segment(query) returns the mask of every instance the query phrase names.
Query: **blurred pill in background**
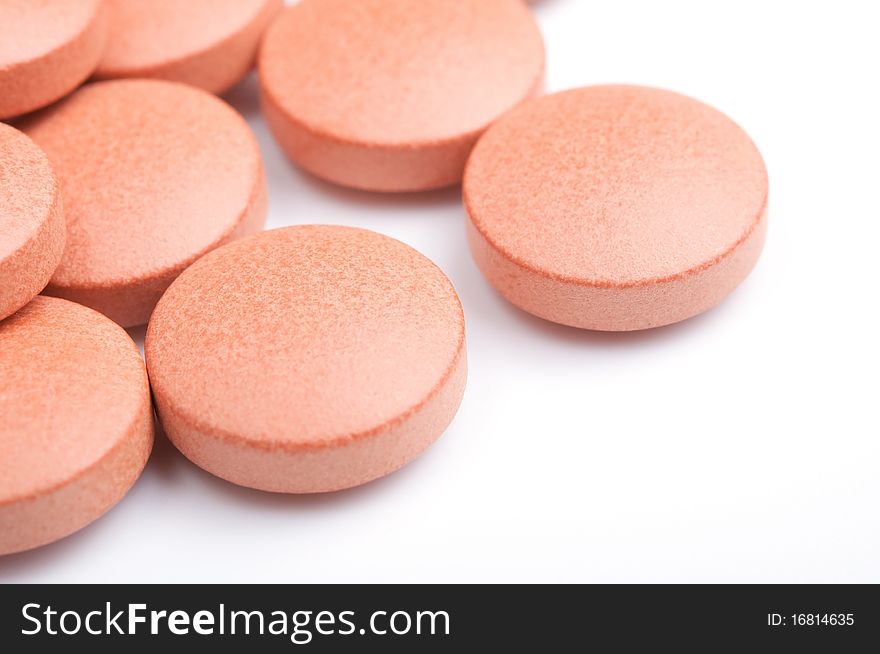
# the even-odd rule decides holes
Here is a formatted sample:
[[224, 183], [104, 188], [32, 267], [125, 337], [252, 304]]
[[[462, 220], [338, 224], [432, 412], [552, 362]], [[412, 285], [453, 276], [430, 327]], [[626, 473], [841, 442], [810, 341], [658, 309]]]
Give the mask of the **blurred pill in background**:
[[107, 46], [96, 72], [98, 78], [142, 77], [166, 79], [190, 84], [213, 93], [222, 93], [243, 78], [253, 66], [258, 45], [265, 30], [282, 5], [282, 0], [106, 0], [110, 18], [110, 35]]
[[0, 5], [0, 106], [0, 119], [7, 119], [47, 106], [73, 90], [92, 74], [104, 49], [107, 36], [107, 15], [101, 0], [54, 0], [50, 2], [31, 0], [1, 0]]
[[316, 176], [346, 186], [373, 191], [420, 191], [459, 184], [467, 156], [480, 134], [500, 116], [541, 89], [544, 67], [544, 48], [538, 26], [522, 0], [309, 0], [285, 9], [268, 30], [259, 55], [259, 70], [264, 112], [275, 137], [292, 160]]

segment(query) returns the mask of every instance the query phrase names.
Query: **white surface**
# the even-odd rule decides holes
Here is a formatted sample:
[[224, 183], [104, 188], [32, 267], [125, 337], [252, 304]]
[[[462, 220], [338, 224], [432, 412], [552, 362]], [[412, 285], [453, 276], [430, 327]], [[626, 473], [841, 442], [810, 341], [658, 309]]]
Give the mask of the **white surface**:
[[462, 207], [456, 190], [401, 198], [354, 193], [325, 185], [300, 173], [283, 159], [258, 113], [252, 79], [230, 96], [255, 128], [264, 148], [271, 192], [271, 227], [314, 221], [358, 225], [395, 236], [427, 254], [449, 274], [461, 295], [468, 321], [471, 376], [464, 403], [450, 430], [424, 456], [398, 474], [349, 492], [313, 497], [274, 496], [234, 487], [197, 469], [161, 441], [144, 475], [127, 498], [101, 521], [58, 544], [0, 560], [0, 581], [280, 581], [753, 581], [880, 581], [880, 430], [878, 426], [878, 244], [880, 240], [880, 113], [876, 6], [866, 2], [588, 2], [584, 0], [542, 0], [534, 5], [549, 48], [549, 90], [614, 81], [664, 86], [695, 96], [727, 112], [750, 132], [765, 156], [772, 181], [768, 247], [752, 276], [721, 307], [687, 323], [646, 333], [614, 335], [581, 332], [539, 321], [505, 304], [480, 277], [464, 244]]

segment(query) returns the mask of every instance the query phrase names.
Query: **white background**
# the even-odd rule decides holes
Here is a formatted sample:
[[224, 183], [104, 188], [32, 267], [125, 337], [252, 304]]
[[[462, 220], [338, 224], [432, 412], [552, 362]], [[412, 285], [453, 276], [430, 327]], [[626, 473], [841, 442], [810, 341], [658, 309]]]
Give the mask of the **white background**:
[[33, 552], [0, 559], [0, 581], [65, 582], [583, 581], [880, 582], [880, 430], [878, 426], [878, 246], [880, 242], [880, 52], [876, 4], [868, 2], [713, 2], [541, 0], [533, 6], [546, 36], [549, 91], [602, 82], [640, 83], [676, 89], [721, 108], [748, 130], [765, 155], [771, 178], [770, 230], [766, 251], [752, 276], [719, 308], [677, 326], [637, 334], [594, 334], [544, 323], [507, 305], [485, 284], [466, 250], [459, 190], [404, 197], [369, 195], [331, 187], [299, 172], [280, 155], [259, 115], [253, 78], [229, 95], [257, 131], [267, 163], [272, 206], [269, 226], [319, 222], [359, 225], [397, 237], [427, 254], [449, 274], [461, 296], [468, 320], [470, 376], [464, 403], [451, 428], [424, 456], [400, 472], [356, 490], [322, 496], [276, 496], [234, 487], [197, 469], [161, 439], [144, 475], [124, 501], [101, 520], [66, 540]]

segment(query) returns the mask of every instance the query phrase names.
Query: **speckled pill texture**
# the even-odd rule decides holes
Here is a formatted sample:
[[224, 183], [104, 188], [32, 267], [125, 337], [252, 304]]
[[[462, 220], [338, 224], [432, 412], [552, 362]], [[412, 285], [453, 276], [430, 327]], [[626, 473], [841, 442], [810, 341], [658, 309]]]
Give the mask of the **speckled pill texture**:
[[183, 454], [207, 471], [237, 484], [268, 491], [297, 493], [333, 491], [359, 485], [392, 472], [413, 459], [441, 435], [451, 421], [461, 401], [466, 379], [465, 329], [461, 304], [449, 280], [431, 261], [399, 241], [361, 229], [333, 226], [296, 226], [248, 237], [208, 254], [181, 275], [159, 302], [147, 329], [145, 353], [157, 409], [166, 433]]
[[203, 91], [177, 83], [155, 80], [119, 80], [88, 84], [69, 97], [23, 122], [20, 127], [46, 151], [61, 182], [68, 233], [66, 251], [45, 292], [93, 307], [126, 327], [145, 323], [155, 303], [173, 279], [198, 257], [227, 241], [262, 229], [267, 214], [267, 194], [259, 146], [244, 119], [223, 101]]
[[283, 4], [282, 0], [106, 0], [109, 9], [110, 39], [95, 74], [100, 79], [126, 77], [167, 79], [193, 85], [213, 93], [222, 93], [244, 77], [253, 66], [259, 42], [264, 32]]
[[0, 522], [0, 555], [23, 551], [58, 540], [91, 523], [122, 499], [144, 468], [153, 444], [153, 415], [146, 370], [137, 347], [121, 327], [91, 309], [61, 299], [39, 296], [10, 318], [0, 322]]
[[722, 113], [695, 100], [666, 90], [629, 86], [596, 86], [564, 92], [532, 101], [514, 111], [494, 125], [478, 143], [467, 166], [463, 188], [468, 217], [468, 239], [477, 264], [493, 286], [514, 305], [547, 320], [587, 329], [619, 331], [657, 327], [695, 316], [720, 302], [750, 273], [763, 247], [767, 220], [768, 178], [762, 157], [746, 133]]
[[107, 16], [102, 0], [1, 0], [0, 8], [0, 119], [14, 117], [48, 105], [72, 91], [93, 72], [104, 49], [107, 37]]
[[61, 260], [65, 242], [66, 231], [58, 182], [45, 153], [25, 135], [9, 125], [0, 123], [0, 320], [10, 315], [28, 302], [44, 288]]
[[316, 176], [342, 185], [370, 191], [418, 191], [459, 184], [467, 156], [480, 134], [499, 116], [542, 89], [544, 52], [541, 34], [528, 8], [519, 0], [307, 0], [285, 10], [267, 32], [258, 60], [264, 114], [277, 140], [292, 160]]

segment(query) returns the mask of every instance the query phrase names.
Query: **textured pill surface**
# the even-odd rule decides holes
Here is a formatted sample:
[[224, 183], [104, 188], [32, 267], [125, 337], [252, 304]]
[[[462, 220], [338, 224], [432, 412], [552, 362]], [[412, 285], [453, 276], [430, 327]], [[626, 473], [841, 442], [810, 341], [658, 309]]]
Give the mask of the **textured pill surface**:
[[748, 275], [761, 252], [766, 228], [768, 179], [761, 155], [743, 130], [721, 113], [693, 99], [659, 89], [625, 86], [598, 86], [560, 93], [528, 103], [494, 125], [474, 149], [464, 179], [464, 200], [469, 217], [468, 238], [478, 266], [497, 290], [516, 306], [548, 320], [582, 328], [611, 331], [644, 329], [672, 323], [697, 315], [718, 303]]
[[126, 327], [144, 323], [167, 285], [191, 262], [213, 248], [239, 236], [259, 230], [265, 221], [267, 202], [262, 160], [256, 140], [242, 117], [217, 97], [183, 84], [154, 80], [121, 80], [88, 84], [60, 103], [37, 114], [22, 123], [22, 128], [46, 151], [60, 180], [68, 230], [66, 250], [46, 292], [96, 308]]
[[260, 38], [282, 4], [282, 0], [106, 0], [110, 19], [110, 38], [95, 75], [100, 78], [135, 77], [161, 78], [190, 84], [214, 93], [221, 93], [236, 83], [252, 68]]
[[339, 184], [374, 191], [419, 191], [459, 183], [466, 159], [478, 136], [498, 117], [539, 90], [543, 79], [544, 53], [540, 32], [526, 5], [519, 0], [308, 0], [285, 10], [268, 31], [258, 57], [264, 112], [279, 143], [292, 159], [311, 173]]
[[106, 43], [107, 31], [106, 13], [101, 0], [1, 0], [0, 5], [0, 119], [13, 117], [46, 106], [73, 90], [89, 76], [96, 66]]
[[0, 323], [0, 512], [0, 555], [38, 547], [68, 535], [97, 519], [121, 499], [142, 472], [153, 444], [153, 416], [146, 371], [137, 347], [123, 329], [95, 311], [65, 300], [39, 296], [11, 317]]
[[157, 306], [148, 327], [145, 352], [157, 409], [166, 433], [183, 454], [209, 472], [240, 485], [269, 491], [299, 493], [331, 491], [359, 485], [391, 472], [409, 462], [439, 437], [453, 418], [462, 397], [466, 375], [464, 320], [457, 294], [444, 274], [421, 254], [396, 240], [362, 229], [328, 226], [299, 226], [265, 232], [218, 249], [197, 262], [176, 280]]
[[24, 134], [0, 122], [0, 320], [10, 315], [28, 302], [44, 288], [61, 260], [65, 241], [65, 225], [61, 206], [59, 185], [45, 153]]

